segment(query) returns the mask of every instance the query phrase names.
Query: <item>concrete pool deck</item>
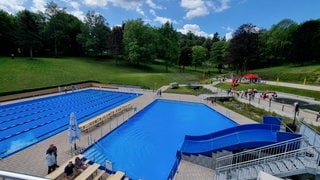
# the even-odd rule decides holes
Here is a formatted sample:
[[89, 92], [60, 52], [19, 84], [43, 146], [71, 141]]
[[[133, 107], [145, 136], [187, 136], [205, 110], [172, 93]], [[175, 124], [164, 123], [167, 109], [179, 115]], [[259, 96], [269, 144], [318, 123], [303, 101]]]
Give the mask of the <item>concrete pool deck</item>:
[[[74, 156], [75, 151], [70, 149], [74, 146], [68, 142], [68, 135], [67, 130], [33, 145], [10, 156], [0, 160], [0, 169], [2, 170], [36, 176], [43, 177], [47, 174], [47, 167], [45, 157], [45, 153], [50, 144], [55, 144], [58, 149], [58, 164], [62, 164]], [[143, 95], [129, 102], [136, 107], [136, 112], [132, 110], [121, 115], [115, 118], [111, 121], [96, 128], [88, 133], [82, 133], [81, 140], [76, 142], [79, 151], [87, 147], [95, 141], [121, 124], [133, 115], [158, 98], [194, 102], [204, 103], [222, 114], [226, 115], [240, 124], [255, 123], [254, 121], [218, 105], [213, 105], [210, 103], [205, 101], [199, 96], [175, 94], [163, 93], [161, 97], [157, 96], [156, 93], [151, 91], [139, 89], [135, 92], [139, 93], [143, 92]], [[182, 161], [176, 179], [195, 179], [190, 174], [191, 168], [194, 176], [195, 174], [196, 179], [205, 179], [209, 177], [212, 178], [214, 174], [212, 170], [186, 162]], [[167, 87], [166, 86], [162, 87], [163, 92]], [[131, 90], [127, 92], [134, 92]], [[204, 178], [199, 178], [200, 176]]]

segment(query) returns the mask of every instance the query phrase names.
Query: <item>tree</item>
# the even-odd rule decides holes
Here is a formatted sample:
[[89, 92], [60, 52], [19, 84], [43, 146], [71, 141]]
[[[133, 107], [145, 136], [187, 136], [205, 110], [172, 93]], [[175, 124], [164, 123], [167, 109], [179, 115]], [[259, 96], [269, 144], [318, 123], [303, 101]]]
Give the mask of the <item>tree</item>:
[[192, 63], [192, 48], [188, 47], [184, 47], [180, 50], [179, 63], [180, 68], [182, 65], [182, 72], [184, 72], [185, 66], [190, 66]]
[[14, 44], [13, 42], [14, 38], [14, 17], [10, 15], [6, 12], [2, 10], [0, 10], [0, 50], [0, 54], [3, 55], [9, 55], [9, 54], [14, 52], [13, 48]]
[[27, 48], [29, 49], [29, 54], [30, 58], [34, 58], [33, 57], [34, 48], [40, 47], [41, 43], [41, 39], [39, 27], [40, 21], [39, 16], [27, 10], [22, 11], [18, 12], [17, 17], [17, 26], [16, 37], [17, 43], [22, 49]]
[[82, 22], [74, 16], [66, 13], [67, 12], [62, 11], [58, 11], [56, 14], [51, 16], [50, 19], [47, 24], [45, 33], [47, 38], [46, 37], [46, 42], [47, 50], [49, 50], [50, 55], [52, 50], [53, 51], [56, 58], [59, 54], [72, 55], [77, 55], [81, 54], [81, 47], [77, 41], [77, 36], [81, 31]]
[[207, 59], [207, 49], [201, 46], [197, 45], [197, 46], [192, 47], [192, 64], [195, 68], [195, 70], [197, 66], [201, 66], [203, 62], [205, 62]]
[[79, 19], [72, 15], [68, 14], [66, 17], [66, 18], [67, 25], [64, 32], [68, 35], [65, 38], [62, 48], [64, 49], [64, 54], [76, 56], [82, 55], [83, 53], [83, 51], [80, 44], [77, 40], [77, 35], [81, 33], [81, 27], [83, 26], [83, 22], [79, 20]]
[[230, 42], [229, 50], [233, 65], [235, 66], [237, 70], [240, 70], [241, 74], [246, 73], [248, 69], [254, 67], [255, 61], [256, 59], [257, 61], [258, 53], [258, 42], [259, 32], [255, 26], [251, 24], [245, 24], [240, 26], [234, 34], [233, 37]]
[[144, 22], [140, 19], [136, 19], [138, 20], [130, 20], [125, 23], [124, 30], [124, 34], [123, 41], [125, 53], [127, 57], [127, 59], [130, 63], [139, 65], [141, 63], [146, 63], [154, 59], [155, 57], [155, 48], [154, 39], [156, 39], [156, 35], [155, 30], [148, 25], [144, 25]]
[[202, 45], [204, 47], [208, 50], [209, 53], [211, 51], [211, 47], [213, 42], [213, 39], [209, 37], [208, 36]]
[[213, 37], [212, 39], [213, 43], [216, 42], [220, 41], [221, 39], [218, 33], [216, 32]]
[[110, 50], [113, 56], [118, 57], [121, 53], [122, 55], [123, 47], [123, 27], [117, 26], [116, 26], [112, 28], [110, 38], [109, 37]]
[[68, 35], [63, 32], [65, 27], [68, 23], [65, 20], [65, 16], [66, 14], [65, 9], [61, 8], [59, 8], [57, 4], [55, 2], [51, 1], [44, 7], [46, 8], [45, 11], [46, 18], [48, 19], [48, 23], [46, 27], [46, 32], [48, 44], [48, 46], [53, 45], [54, 51], [54, 55], [57, 56], [58, 56], [58, 49], [59, 43], [62, 43], [63, 36], [64, 36]]
[[166, 72], [168, 72], [168, 68], [173, 64], [176, 64], [179, 56], [179, 51], [178, 36], [176, 32], [173, 28], [172, 24], [171, 24], [168, 22], [167, 22], [158, 30], [159, 34], [158, 45], [158, 50], [159, 56], [163, 58], [165, 62], [165, 66]]
[[308, 62], [319, 62], [320, 60], [320, 54], [319, 50], [320, 44], [320, 21], [315, 20], [311, 20], [303, 23], [299, 26], [294, 34], [294, 53], [295, 51], [294, 58], [295, 62], [300, 64], [302, 65]]
[[78, 42], [82, 45], [83, 49], [85, 49], [86, 53], [90, 55], [91, 54], [95, 56], [101, 55], [108, 50], [108, 42], [111, 30], [110, 29], [107, 24], [105, 19], [102, 15], [98, 14], [97, 14], [93, 11], [89, 11], [86, 16], [85, 19], [85, 24], [82, 28], [82, 33], [77, 36]]
[[213, 43], [211, 49], [212, 49], [210, 53], [210, 57], [211, 63], [217, 67], [218, 67], [219, 74], [220, 73], [222, 73], [222, 69], [224, 62], [225, 57], [227, 52], [226, 53], [226, 49], [228, 44], [226, 41], [218, 41]]
[[293, 47], [293, 34], [297, 27], [297, 24], [293, 21], [289, 19], [285, 19], [274, 25], [273, 25], [271, 29], [269, 31], [265, 31], [260, 35], [260, 39], [261, 49], [263, 49], [263, 53], [262, 58], [263, 56], [266, 60], [268, 64], [263, 64], [263, 62], [262, 61], [262, 66], [271, 65], [279, 65], [289, 63], [288, 60], [292, 59]]
[[45, 11], [45, 15], [48, 17], [46, 18], [50, 20], [51, 17], [59, 13], [64, 12], [65, 12], [65, 8], [60, 8], [57, 3], [53, 2], [55, 1], [50, 1], [50, 2], [46, 4], [45, 9], [46, 7]]

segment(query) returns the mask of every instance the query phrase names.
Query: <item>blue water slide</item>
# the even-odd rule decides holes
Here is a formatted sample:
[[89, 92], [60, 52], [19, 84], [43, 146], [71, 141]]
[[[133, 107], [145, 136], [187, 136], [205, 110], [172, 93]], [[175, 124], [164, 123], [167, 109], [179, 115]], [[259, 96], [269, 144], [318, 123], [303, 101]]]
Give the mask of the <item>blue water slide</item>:
[[274, 121], [270, 122], [269, 116], [264, 122], [264, 124], [251, 124], [241, 125], [234, 127], [225, 129], [220, 131], [205, 135], [199, 136], [185, 136], [185, 139], [180, 151], [185, 154], [207, 154], [218, 151], [223, 150], [233, 151], [246, 149], [255, 148], [268, 145], [279, 142], [300, 137], [301, 135], [293, 133], [281, 132], [279, 124], [275, 124]]

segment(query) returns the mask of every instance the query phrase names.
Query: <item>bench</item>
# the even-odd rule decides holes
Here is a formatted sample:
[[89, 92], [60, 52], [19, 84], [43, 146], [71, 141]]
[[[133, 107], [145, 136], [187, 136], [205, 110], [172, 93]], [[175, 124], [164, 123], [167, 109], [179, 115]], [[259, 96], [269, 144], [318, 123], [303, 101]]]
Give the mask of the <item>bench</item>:
[[124, 177], [125, 173], [121, 171], [117, 171], [115, 174], [111, 174], [107, 179], [108, 180], [120, 180]]
[[95, 180], [99, 180], [105, 173], [105, 171], [101, 171], [92, 179]]
[[61, 164], [59, 168], [57, 168], [57, 169], [46, 176], [45, 177], [45, 178], [53, 180], [55, 180], [62, 176], [64, 172], [64, 168], [68, 165], [69, 161], [72, 161], [74, 164], [76, 157], [79, 157], [81, 160], [83, 157], [84, 156], [80, 154], [78, 155], [77, 155], [73, 157], [70, 160], [66, 161], [62, 166]]
[[112, 119], [112, 118], [121, 114], [132, 109], [133, 107], [133, 105], [129, 103], [127, 103], [104, 113], [84, 122], [79, 125], [80, 130], [83, 132], [87, 132], [91, 129], [97, 127], [102, 124], [106, 122], [108, 120]]
[[89, 166], [81, 173], [74, 179], [77, 180], [86, 180], [88, 178], [92, 175], [93, 175], [93, 173], [97, 171], [100, 166], [99, 164], [95, 163]]
[[179, 88], [179, 84], [176, 82], [172, 82], [174, 83], [170, 83], [169, 85], [171, 89], [174, 89]]

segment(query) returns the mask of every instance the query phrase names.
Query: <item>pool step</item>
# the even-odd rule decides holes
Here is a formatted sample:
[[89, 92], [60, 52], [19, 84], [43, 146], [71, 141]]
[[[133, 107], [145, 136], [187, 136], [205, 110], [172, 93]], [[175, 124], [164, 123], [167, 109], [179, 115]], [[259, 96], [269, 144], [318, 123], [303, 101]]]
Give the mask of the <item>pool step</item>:
[[[196, 164], [212, 169], [215, 169], [215, 163], [216, 158], [232, 154], [233, 153], [228, 151], [222, 150], [224, 151], [219, 151], [215, 153], [212, 153], [212, 156], [207, 156], [199, 154], [197, 155], [188, 155], [182, 154], [182, 159], [193, 163]], [[225, 162], [228, 163], [233, 163], [231, 162]]]

